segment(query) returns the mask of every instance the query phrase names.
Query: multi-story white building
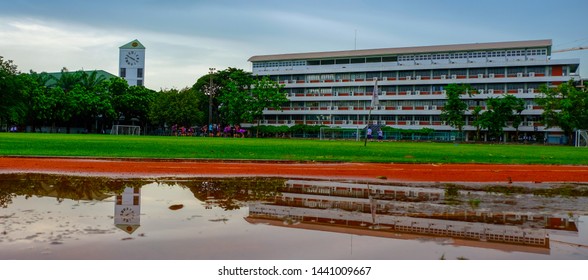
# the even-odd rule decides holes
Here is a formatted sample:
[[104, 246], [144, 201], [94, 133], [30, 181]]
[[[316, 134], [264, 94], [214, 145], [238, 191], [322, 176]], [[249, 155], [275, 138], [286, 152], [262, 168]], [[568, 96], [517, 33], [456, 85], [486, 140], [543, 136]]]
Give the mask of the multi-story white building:
[[[368, 123], [368, 118], [375, 81], [378, 80], [379, 105], [372, 109], [370, 123], [408, 129], [432, 128], [437, 131], [446, 132], [455, 130], [443, 122], [440, 115], [446, 100], [443, 88], [449, 84], [468, 84], [479, 93], [465, 99], [471, 109], [478, 105], [485, 109], [487, 98], [510, 94], [525, 100], [526, 108], [522, 113], [524, 120], [519, 129], [523, 135], [542, 139], [550, 134], [557, 135], [562, 132], [557, 129], [546, 130], [541, 123], [541, 108], [535, 100], [540, 94], [537, 90], [541, 84], [556, 85], [573, 79], [579, 80], [579, 59], [551, 59], [552, 40], [523, 41], [377, 49], [252, 56], [249, 60], [252, 64], [253, 75], [267, 75], [284, 85], [290, 101], [281, 108], [271, 108], [264, 111], [263, 123], [269, 125], [292, 125], [296, 124], [319, 125], [347, 128], [365, 127]], [[471, 139], [476, 128], [471, 125], [472, 118], [467, 116], [465, 129], [467, 138]], [[508, 133], [516, 130], [511, 127], [504, 130]]]

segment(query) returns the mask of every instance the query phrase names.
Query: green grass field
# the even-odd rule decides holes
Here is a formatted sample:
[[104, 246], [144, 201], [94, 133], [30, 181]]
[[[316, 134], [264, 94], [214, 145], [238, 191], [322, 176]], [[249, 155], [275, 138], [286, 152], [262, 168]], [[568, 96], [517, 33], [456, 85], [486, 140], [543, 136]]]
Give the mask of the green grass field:
[[0, 156], [51, 156], [125, 158], [157, 158], [212, 159], [315, 161], [360, 162], [429, 163], [492, 163], [515, 164], [547, 164], [588, 165], [588, 149], [565, 146], [483, 144], [468, 144], [408, 142], [369, 142], [365, 148], [363, 142], [347, 141], [330, 141], [291, 139], [217, 138], [191, 137], [129, 136], [95, 135], [35, 134], [11, 133], [0, 133]]

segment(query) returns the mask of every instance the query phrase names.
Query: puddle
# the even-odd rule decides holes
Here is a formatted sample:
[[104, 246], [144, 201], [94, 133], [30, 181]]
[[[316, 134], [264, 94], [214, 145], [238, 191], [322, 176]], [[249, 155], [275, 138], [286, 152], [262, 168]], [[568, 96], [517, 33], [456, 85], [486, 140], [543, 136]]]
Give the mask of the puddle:
[[544, 185], [488, 185], [484, 183], [434, 185], [394, 183], [370, 183], [354, 181], [282, 179], [274, 178], [243, 178], [121, 179], [35, 174], [1, 174], [0, 182], [0, 259], [223, 259], [246, 260], [269, 259], [335, 259], [408, 259], [588, 259], [588, 184]]

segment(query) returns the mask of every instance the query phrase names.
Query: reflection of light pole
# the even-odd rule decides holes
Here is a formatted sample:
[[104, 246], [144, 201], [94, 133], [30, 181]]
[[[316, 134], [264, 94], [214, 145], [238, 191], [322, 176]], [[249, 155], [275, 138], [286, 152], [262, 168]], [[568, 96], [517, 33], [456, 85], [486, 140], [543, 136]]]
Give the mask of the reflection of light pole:
[[212, 124], [212, 95], [214, 90], [213, 86], [213, 82], [212, 75], [216, 69], [214, 68], [209, 68], [209, 76], [210, 80], [209, 85], [209, 120], [208, 125]]

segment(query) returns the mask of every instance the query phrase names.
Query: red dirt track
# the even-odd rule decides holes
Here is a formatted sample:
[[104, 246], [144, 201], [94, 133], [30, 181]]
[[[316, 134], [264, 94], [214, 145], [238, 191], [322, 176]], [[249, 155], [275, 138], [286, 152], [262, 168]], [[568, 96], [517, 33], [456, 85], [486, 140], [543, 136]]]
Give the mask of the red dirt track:
[[377, 180], [384, 179], [392, 181], [434, 182], [588, 182], [588, 166], [514, 165], [468, 164], [413, 164], [369, 163], [314, 163], [214, 161], [166, 160], [151, 160], [147, 159], [135, 160], [99, 159], [50, 158], [8, 157], [0, 157], [0, 173], [26, 172], [45, 173], [56, 173], [101, 176], [126, 177], [203, 177], [252, 176], [289, 177]]

